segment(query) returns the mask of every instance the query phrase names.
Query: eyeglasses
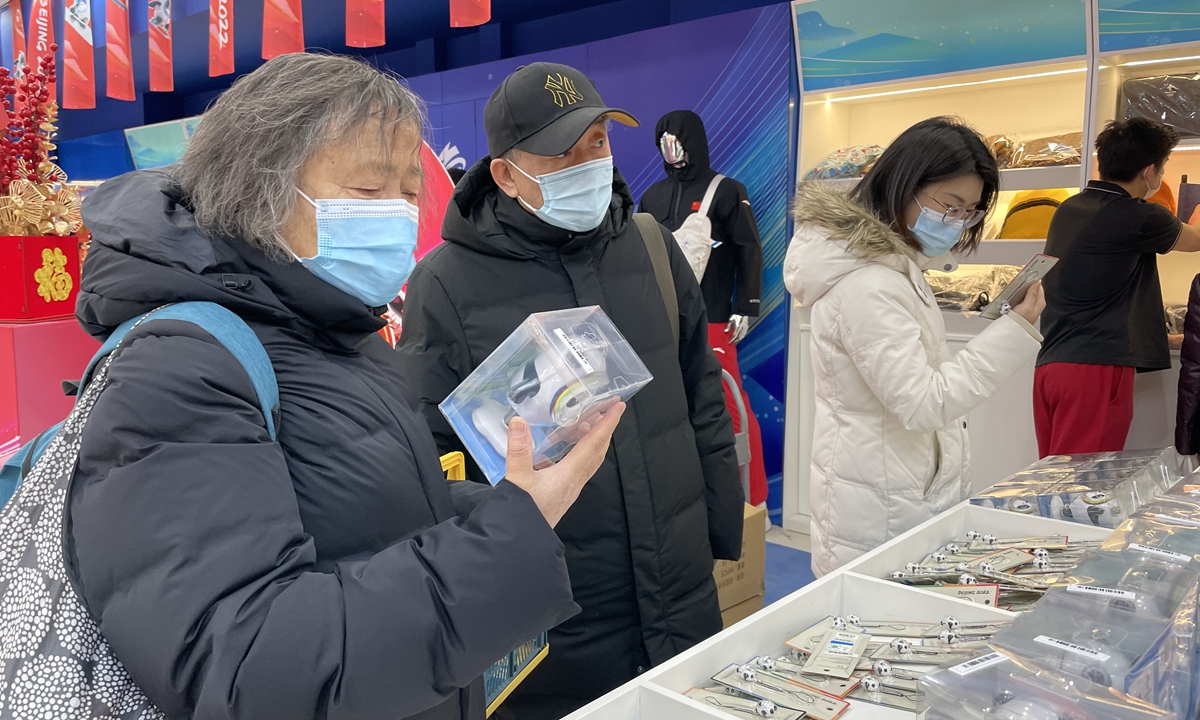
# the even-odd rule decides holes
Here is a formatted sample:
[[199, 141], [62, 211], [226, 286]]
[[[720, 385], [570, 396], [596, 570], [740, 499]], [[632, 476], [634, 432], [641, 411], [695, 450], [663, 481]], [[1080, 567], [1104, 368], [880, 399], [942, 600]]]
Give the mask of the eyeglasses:
[[963, 206], [956, 205], [948, 206], [943, 203], [923, 189], [919, 190], [940, 206], [944, 212], [942, 219], [943, 224], [949, 224], [960, 221], [964, 223], [964, 227], [968, 228], [973, 227], [979, 223], [985, 216], [985, 211], [979, 209], [971, 210]]

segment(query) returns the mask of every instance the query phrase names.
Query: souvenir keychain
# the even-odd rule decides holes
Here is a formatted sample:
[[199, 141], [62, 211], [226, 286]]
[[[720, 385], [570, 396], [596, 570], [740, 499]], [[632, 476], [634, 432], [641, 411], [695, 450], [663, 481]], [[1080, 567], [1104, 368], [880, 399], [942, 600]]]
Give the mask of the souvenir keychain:
[[869, 675], [863, 678], [859, 686], [852, 694], [852, 698], [862, 700], [876, 704], [915, 713], [922, 711], [924, 707], [921, 694], [916, 691], [909, 691], [886, 685], [873, 675]]
[[732, 665], [711, 678], [718, 683], [763, 700], [769, 700], [781, 707], [804, 712], [808, 718], [819, 720], [835, 720], [849, 707], [849, 703], [844, 700], [817, 692], [805, 690], [777, 679], [761, 676], [754, 666], [746, 665]]
[[686, 693], [687, 697], [728, 712], [762, 718], [772, 718], [776, 720], [801, 720], [805, 717], [804, 713], [780, 707], [769, 700], [752, 699], [736, 695], [731, 695], [723, 689], [692, 689]]
[[792, 662], [786, 658], [774, 659], [768, 656], [760, 656], [753, 659], [749, 663], [765, 674], [772, 675], [803, 687], [827, 694], [842, 698], [846, 697], [858, 684], [858, 680], [854, 678], [848, 679], [839, 679], [806, 673], [801, 665]]

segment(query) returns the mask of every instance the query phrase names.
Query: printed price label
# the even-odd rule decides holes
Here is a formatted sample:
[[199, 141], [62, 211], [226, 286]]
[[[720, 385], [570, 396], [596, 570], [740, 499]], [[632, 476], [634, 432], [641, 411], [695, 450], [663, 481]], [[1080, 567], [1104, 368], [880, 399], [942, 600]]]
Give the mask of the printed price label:
[[1105, 653], [1047, 636], [1042, 635], [1034, 638], [1035, 642], [1058, 648], [1086, 657], [1102, 662], [1108, 661], [1111, 656]]
[[1008, 656], [998, 652], [994, 652], [979, 657], [967, 662], [951, 667], [950, 671], [962, 676], [966, 676], [982, 669], [999, 664], [1008, 660]]
[[589, 374], [594, 372], [594, 368], [588, 361], [585, 355], [580, 349], [566, 334], [561, 328], [555, 328], [554, 332], [567, 346], [571, 351], [576, 360], [579, 362], [585, 372]]
[[1067, 592], [1116, 598], [1123, 598], [1132, 600], [1136, 598], [1135, 592], [1094, 586], [1073, 584], [1066, 587]]
[[1163, 521], [1186, 525], [1193, 527], [1200, 527], [1200, 521], [1159, 513], [1155, 515], [1155, 518]]
[[862, 653], [855, 652], [855, 647], [861, 635], [857, 633], [852, 633], [838, 632], [829, 639], [823, 652], [830, 655], [846, 657], [856, 657]]
[[1191, 562], [1192, 557], [1188, 555], [1158, 548], [1151, 547], [1135, 543], [1131, 543], [1128, 547], [1138, 551], [1159, 556], [1178, 563], [1187, 564]]

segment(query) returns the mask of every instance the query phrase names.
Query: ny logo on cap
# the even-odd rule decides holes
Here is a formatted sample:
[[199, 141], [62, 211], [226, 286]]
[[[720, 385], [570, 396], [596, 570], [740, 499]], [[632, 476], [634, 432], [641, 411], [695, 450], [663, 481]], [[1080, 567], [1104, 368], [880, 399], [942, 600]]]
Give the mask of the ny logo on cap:
[[545, 89], [550, 91], [557, 106], [561, 107], [573, 104], [584, 99], [582, 94], [576, 89], [570, 78], [560, 73], [555, 75], [548, 75]]

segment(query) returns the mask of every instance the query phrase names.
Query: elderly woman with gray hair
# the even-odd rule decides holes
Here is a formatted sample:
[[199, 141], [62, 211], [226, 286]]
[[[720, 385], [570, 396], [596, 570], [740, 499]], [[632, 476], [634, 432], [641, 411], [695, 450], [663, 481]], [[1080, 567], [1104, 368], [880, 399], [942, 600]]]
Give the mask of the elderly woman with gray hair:
[[396, 295], [413, 265], [415, 219], [421, 193], [422, 104], [398, 79], [351, 58], [293, 54], [275, 59], [233, 85], [206, 114], [179, 166], [136, 173], [108, 181], [89, 198], [83, 213], [93, 237], [76, 314], [87, 331], [102, 339], [127, 320], [166, 304], [188, 301], [216, 302], [243, 318], [265, 347], [279, 385], [278, 441], [271, 441], [251, 380], [228, 349], [195, 325], [163, 320], [129, 332], [87, 423], [69, 503], [67, 553], [77, 589], [119, 661], [153, 704], [171, 718], [483, 718], [482, 673], [508, 650], [576, 613], [556, 524], [601, 461], [622, 408], [607, 414], [560, 465], [534, 471], [526, 425], [511, 423], [508, 479], [494, 488], [445, 482], [428, 426], [409, 404], [397, 357], [379, 336], [381, 307]]

